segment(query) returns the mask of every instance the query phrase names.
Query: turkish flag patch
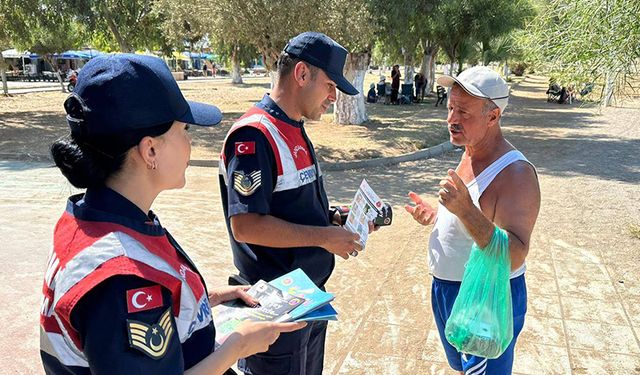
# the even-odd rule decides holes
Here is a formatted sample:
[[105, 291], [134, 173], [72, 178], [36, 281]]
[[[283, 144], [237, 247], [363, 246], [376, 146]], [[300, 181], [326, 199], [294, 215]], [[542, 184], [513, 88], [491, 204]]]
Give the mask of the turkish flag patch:
[[161, 287], [158, 285], [153, 286], [129, 290], [126, 293], [128, 312], [131, 313], [153, 309], [163, 305], [163, 301]]
[[255, 142], [236, 142], [235, 145], [235, 155], [250, 155], [255, 154]]

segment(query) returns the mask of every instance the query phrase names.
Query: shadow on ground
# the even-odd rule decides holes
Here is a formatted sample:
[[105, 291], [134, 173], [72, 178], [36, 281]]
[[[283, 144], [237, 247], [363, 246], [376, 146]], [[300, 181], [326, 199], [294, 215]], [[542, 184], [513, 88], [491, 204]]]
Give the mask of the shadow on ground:
[[[594, 103], [564, 105], [546, 102], [546, 81], [539, 78], [529, 78], [517, 87], [512, 94], [503, 125], [505, 136], [533, 162], [545, 166], [540, 171], [549, 174], [563, 176], [585, 175], [634, 183], [640, 182], [640, 157], [634, 150], [640, 149], [640, 140], [636, 138], [628, 138], [623, 134], [615, 138], [598, 131], [598, 127], [607, 126], [607, 117], [598, 113], [598, 107]], [[603, 159], [619, 160], [619, 155], [629, 154], [625, 164], [600, 162]], [[640, 112], [635, 110], [615, 109], [628, 113], [629, 117], [637, 116]], [[573, 159], [571, 164], [566, 162]]]

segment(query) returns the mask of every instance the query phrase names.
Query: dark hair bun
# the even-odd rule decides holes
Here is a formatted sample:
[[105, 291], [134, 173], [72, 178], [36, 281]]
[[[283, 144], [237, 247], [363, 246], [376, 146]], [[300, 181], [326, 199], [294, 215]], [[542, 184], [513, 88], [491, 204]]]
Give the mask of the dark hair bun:
[[[69, 136], [59, 139], [52, 144], [50, 148], [51, 154], [56, 165], [71, 184], [78, 188], [83, 188], [96, 187], [104, 185], [106, 179], [113, 171], [113, 163], [107, 163], [99, 157], [96, 157], [95, 153], [91, 152], [80, 147], [72, 137]], [[121, 163], [115, 169], [119, 169]], [[112, 164], [110, 169], [109, 164]]]

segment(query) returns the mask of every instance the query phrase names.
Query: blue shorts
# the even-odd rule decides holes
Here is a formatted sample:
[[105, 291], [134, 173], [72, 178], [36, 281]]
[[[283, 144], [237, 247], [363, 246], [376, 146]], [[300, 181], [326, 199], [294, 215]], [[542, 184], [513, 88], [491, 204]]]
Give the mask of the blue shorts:
[[523, 327], [527, 306], [527, 296], [525, 279], [524, 274], [511, 280], [511, 287], [514, 321], [514, 335], [510, 344], [502, 355], [495, 359], [488, 359], [458, 352], [446, 339], [444, 333], [446, 322], [449, 317], [460, 288], [460, 282], [450, 281], [433, 278], [431, 295], [433, 314], [449, 365], [455, 370], [462, 371], [467, 375], [502, 375], [511, 374], [514, 357], [514, 349], [517, 338]]

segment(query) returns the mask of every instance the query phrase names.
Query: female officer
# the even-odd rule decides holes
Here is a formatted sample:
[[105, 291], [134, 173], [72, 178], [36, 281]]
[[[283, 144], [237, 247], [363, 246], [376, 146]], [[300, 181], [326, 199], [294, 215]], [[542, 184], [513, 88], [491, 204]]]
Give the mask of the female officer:
[[264, 351], [281, 333], [303, 328], [303, 323], [249, 323], [242, 326], [214, 351], [215, 332], [209, 305], [237, 298], [251, 304], [257, 303], [240, 287], [222, 288], [209, 293], [199, 272], [188, 256], [161, 224], [150, 208], [157, 195], [164, 190], [183, 187], [190, 154], [189, 124], [208, 126], [221, 121], [221, 112], [214, 106], [186, 101], [163, 61], [153, 57], [122, 54], [98, 57], [90, 61], [81, 71], [76, 89], [64, 103], [71, 135], [52, 144], [51, 151], [56, 165], [74, 186], [87, 189], [85, 193], [71, 196], [54, 232], [54, 243], [44, 280], [41, 316], [41, 354], [46, 372], [71, 374], [102, 373], [152, 374], [195, 373], [222, 374], [239, 358]]

